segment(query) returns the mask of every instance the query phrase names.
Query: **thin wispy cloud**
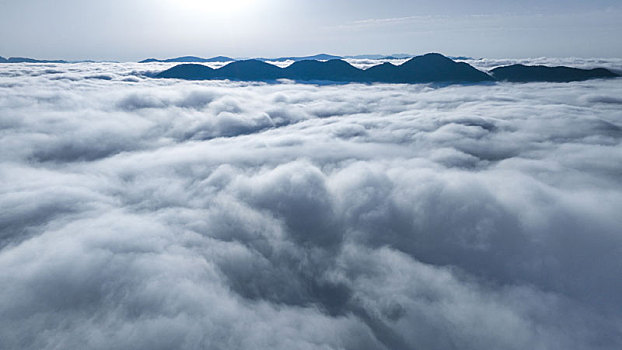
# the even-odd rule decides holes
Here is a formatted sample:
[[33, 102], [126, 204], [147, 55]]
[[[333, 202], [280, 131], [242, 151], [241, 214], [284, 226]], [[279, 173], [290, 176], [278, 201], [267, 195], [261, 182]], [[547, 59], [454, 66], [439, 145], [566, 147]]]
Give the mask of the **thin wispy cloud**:
[[384, 25], [391, 25], [417, 22], [434, 20], [435, 19], [445, 19], [449, 17], [447, 16], [406, 16], [405, 17], [383, 18], [372, 18], [354, 21], [345, 24], [341, 26], [342, 28], [355, 27], [370, 27]]

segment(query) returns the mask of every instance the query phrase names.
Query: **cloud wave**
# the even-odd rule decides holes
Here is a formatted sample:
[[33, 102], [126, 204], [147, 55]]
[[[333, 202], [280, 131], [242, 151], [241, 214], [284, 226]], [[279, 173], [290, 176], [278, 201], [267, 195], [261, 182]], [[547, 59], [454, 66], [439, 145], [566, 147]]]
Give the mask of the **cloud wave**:
[[622, 344], [622, 279], [622, 245], [620, 209], [622, 205], [622, 113], [619, 107], [620, 79], [563, 84], [507, 84], [437, 87], [422, 85], [350, 85], [329, 86], [227, 82], [191, 82], [151, 80], [145, 76], [165, 65], [78, 64], [74, 65], [19, 65], [0, 68], [0, 325], [0, 348], [12, 349], [90, 348], [95, 349], [415, 349], [618, 349]]

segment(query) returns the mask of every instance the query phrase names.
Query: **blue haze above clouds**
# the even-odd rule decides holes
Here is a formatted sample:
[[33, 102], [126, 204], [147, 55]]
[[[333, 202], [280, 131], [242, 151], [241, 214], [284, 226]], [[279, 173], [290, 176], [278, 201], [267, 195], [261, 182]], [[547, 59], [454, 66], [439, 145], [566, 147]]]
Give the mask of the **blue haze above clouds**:
[[[124, 0], [96, 1], [70, 0], [1, 0], [0, 5], [0, 56], [29, 56], [41, 58], [135, 60], [151, 57], [172, 57], [190, 54], [208, 57], [222, 54], [245, 57], [299, 55], [326, 52], [343, 55], [349, 54], [406, 52], [416, 54], [431, 52], [478, 57], [575, 57], [622, 57], [619, 35], [622, 31], [622, 6], [618, 0], [578, 0], [512, 1], [508, 0], [448, 1], [416, 1], [410, 0], [364, 1], [324, 0], [314, 1], [292, 0], [256, 0], [250, 9], [224, 15], [209, 9], [218, 1], [180, 0]], [[196, 5], [183, 6], [190, 2]]]
[[[497, 84], [435, 88], [425, 85], [315, 85], [153, 80], [142, 73], [161, 70], [171, 64], [86, 64], [6, 65], [0, 67], [0, 301], [0, 347], [4, 349], [392, 349], [619, 349], [622, 344], [621, 220], [622, 194], [622, 87], [619, 79], [565, 84]], [[622, 67], [620, 59], [604, 65]]]

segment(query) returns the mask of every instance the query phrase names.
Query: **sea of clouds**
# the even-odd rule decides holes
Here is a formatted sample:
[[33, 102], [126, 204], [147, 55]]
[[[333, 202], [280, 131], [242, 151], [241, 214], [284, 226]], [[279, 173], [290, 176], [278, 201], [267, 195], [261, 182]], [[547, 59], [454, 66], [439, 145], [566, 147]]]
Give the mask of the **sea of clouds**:
[[290, 83], [194, 82], [150, 79], [149, 74], [172, 65], [87, 63], [59, 65], [0, 65], [0, 349], [376, 349], [620, 349], [622, 343], [622, 79], [565, 84], [399, 85], [318, 85]]

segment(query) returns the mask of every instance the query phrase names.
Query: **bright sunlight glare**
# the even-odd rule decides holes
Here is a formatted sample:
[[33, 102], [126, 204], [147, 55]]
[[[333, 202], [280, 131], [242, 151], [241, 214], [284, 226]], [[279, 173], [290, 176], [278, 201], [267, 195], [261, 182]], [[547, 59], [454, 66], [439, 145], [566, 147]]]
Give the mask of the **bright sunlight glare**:
[[189, 10], [205, 12], [222, 15], [229, 15], [247, 11], [255, 5], [256, 5], [257, 0], [178, 0], [178, 3]]

